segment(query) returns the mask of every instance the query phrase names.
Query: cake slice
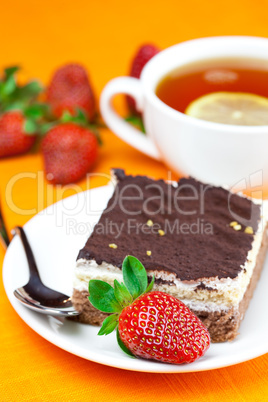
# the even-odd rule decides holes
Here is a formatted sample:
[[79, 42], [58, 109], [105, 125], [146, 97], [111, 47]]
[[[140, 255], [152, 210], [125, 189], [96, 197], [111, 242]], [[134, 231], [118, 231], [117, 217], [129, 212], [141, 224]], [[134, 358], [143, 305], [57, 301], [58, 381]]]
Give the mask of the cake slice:
[[107, 315], [94, 309], [88, 299], [88, 282], [92, 279], [104, 280], [112, 285], [114, 280], [122, 281], [121, 265], [126, 255], [133, 255], [143, 263], [149, 276], [155, 275], [154, 290], [164, 291], [180, 299], [200, 318], [209, 330], [212, 341], [219, 342], [234, 339], [238, 333], [238, 328], [247, 308], [262, 269], [267, 247], [267, 236], [266, 221], [263, 217], [261, 205], [250, 199], [230, 192], [223, 188], [204, 184], [192, 178], [183, 178], [177, 183], [169, 184], [162, 180], [154, 180], [144, 176], [135, 176], [125, 175], [124, 170], [116, 169], [112, 172], [117, 182], [114, 193], [83, 249], [79, 253], [75, 270], [73, 302], [80, 314], [78, 318], [80, 322], [99, 325]]

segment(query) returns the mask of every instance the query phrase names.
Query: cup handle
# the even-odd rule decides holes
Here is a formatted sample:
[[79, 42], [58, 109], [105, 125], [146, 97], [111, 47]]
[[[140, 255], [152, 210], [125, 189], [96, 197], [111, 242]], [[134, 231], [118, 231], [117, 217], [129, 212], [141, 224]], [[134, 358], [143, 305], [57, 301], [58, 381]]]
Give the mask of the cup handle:
[[100, 99], [100, 108], [102, 116], [110, 129], [120, 138], [133, 147], [147, 155], [157, 160], [161, 159], [159, 152], [152, 140], [130, 124], [117, 114], [112, 106], [112, 98], [118, 94], [127, 94], [131, 96], [135, 99], [137, 109], [142, 112], [143, 110], [143, 95], [140, 80], [132, 77], [119, 77], [112, 80], [107, 84], [102, 92]]

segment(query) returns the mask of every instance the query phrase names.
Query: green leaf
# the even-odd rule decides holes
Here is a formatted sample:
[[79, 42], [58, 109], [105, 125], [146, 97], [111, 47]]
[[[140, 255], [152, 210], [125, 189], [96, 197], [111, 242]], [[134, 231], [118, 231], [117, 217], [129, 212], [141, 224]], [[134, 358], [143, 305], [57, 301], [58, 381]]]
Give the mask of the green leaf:
[[60, 119], [60, 121], [64, 123], [69, 122], [75, 123], [84, 127], [85, 126], [87, 126], [88, 122], [88, 120], [85, 113], [84, 113], [82, 109], [78, 108], [76, 108], [75, 114], [70, 113], [70, 111], [68, 110], [64, 110]]
[[155, 280], [154, 274], [150, 283], [146, 289], [144, 293], [147, 293], [152, 291]]
[[9, 77], [14, 75], [20, 68], [19, 66], [13, 66], [9, 67], [4, 70], [5, 76], [6, 79], [10, 78]]
[[43, 123], [40, 127], [39, 134], [43, 136], [51, 129], [58, 124], [57, 123], [56, 121], [54, 122]]
[[111, 313], [116, 312], [121, 312], [122, 308], [115, 297], [114, 290], [112, 286], [105, 282], [100, 280], [89, 280], [89, 299], [93, 306], [103, 312]]
[[83, 125], [87, 125], [88, 123], [88, 119], [86, 113], [80, 108], [76, 108], [76, 113], [74, 117], [75, 118], [77, 123]]
[[83, 110], [77, 107], [75, 110], [75, 114], [70, 113], [70, 111], [65, 109], [60, 120], [64, 123], [67, 122], [71, 122], [75, 123], [84, 127], [87, 127], [89, 122], [85, 113]]
[[123, 276], [124, 282], [127, 288], [134, 299], [140, 295], [145, 292], [148, 285], [148, 280], [146, 271], [144, 267], [140, 261], [136, 258], [132, 256], [127, 256], [124, 260], [122, 266]]
[[1, 91], [1, 95], [2, 97], [6, 97], [10, 95], [15, 91], [16, 87], [16, 82], [13, 76], [9, 76], [7, 80], [5, 80], [2, 86]]
[[30, 99], [30, 100], [38, 96], [39, 94], [42, 90], [43, 89], [41, 85], [38, 81], [32, 81], [23, 86], [19, 87], [16, 88], [16, 97], [19, 99]]
[[96, 138], [99, 146], [102, 146], [103, 144], [101, 137], [98, 130], [98, 126], [94, 124], [91, 123], [86, 126], [92, 131]]
[[34, 119], [39, 119], [45, 115], [47, 111], [48, 108], [46, 104], [39, 103], [35, 103], [27, 107], [24, 112], [24, 115], [29, 118]]
[[113, 314], [109, 316], [103, 321], [103, 322], [102, 326], [98, 333], [98, 335], [107, 335], [114, 331], [118, 324], [118, 314]]
[[60, 121], [63, 123], [72, 122], [74, 122], [72, 114], [67, 110], [65, 110], [62, 114]]
[[124, 352], [129, 356], [133, 358], [135, 358], [135, 357], [129, 349], [125, 346], [120, 337], [119, 331], [117, 327], [117, 340], [118, 344], [122, 350]]
[[138, 116], [134, 115], [130, 115], [125, 118], [125, 121], [133, 125], [137, 128], [144, 133], [145, 133], [145, 129], [142, 118]]
[[37, 130], [38, 132], [38, 127], [36, 123], [34, 123], [36, 122], [30, 119], [26, 119], [24, 123], [24, 132], [30, 135], [32, 134], [36, 134]]
[[25, 105], [23, 101], [15, 101], [11, 103], [7, 103], [9, 104], [3, 106], [3, 111], [8, 112], [6, 111], [19, 110], [23, 110]]
[[121, 305], [123, 307], [130, 305], [132, 303], [133, 299], [131, 295], [126, 287], [122, 282], [121, 284], [116, 280], [114, 280], [114, 293], [117, 300]]

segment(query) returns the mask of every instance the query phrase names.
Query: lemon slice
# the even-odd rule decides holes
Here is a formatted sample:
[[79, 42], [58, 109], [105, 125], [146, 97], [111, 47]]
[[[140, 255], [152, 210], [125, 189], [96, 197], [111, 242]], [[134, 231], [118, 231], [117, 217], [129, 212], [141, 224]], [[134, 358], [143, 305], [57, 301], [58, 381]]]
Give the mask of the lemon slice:
[[214, 122], [226, 124], [250, 126], [257, 126], [268, 125], [268, 99], [264, 97], [248, 93], [216, 92], [201, 97], [190, 103], [185, 112], [187, 115], [204, 120]]

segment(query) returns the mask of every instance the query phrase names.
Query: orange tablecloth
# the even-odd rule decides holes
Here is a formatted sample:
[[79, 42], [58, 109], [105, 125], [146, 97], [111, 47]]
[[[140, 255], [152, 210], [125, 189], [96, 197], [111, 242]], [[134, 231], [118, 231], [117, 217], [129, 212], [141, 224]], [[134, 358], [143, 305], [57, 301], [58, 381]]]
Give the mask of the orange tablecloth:
[[[23, 66], [25, 77], [38, 77], [45, 83], [55, 67], [67, 61], [79, 61], [88, 67], [98, 96], [106, 82], [116, 76], [126, 74], [131, 56], [139, 44], [151, 40], [163, 48], [184, 40], [204, 36], [235, 34], [267, 36], [267, 2], [244, 0], [207, 1], [193, 0], [183, 3], [174, 0], [145, 2], [140, 0], [130, 3], [120, 0], [96, 2], [62, 0], [41, 2], [16, 0], [1, 4], [1, 66], [19, 63]], [[97, 364], [72, 355], [54, 346], [39, 336], [24, 323], [9, 304], [1, 280], [0, 287], [0, 309], [1, 313], [0, 338], [0, 401], [80, 401], [142, 401], [161, 400], [215, 401], [213, 400], [260, 401], [268, 400], [268, 355], [234, 366], [207, 372], [180, 374], [148, 374], [125, 371]], [[86, 180], [79, 182], [78, 187], [60, 189], [47, 185], [42, 172], [43, 167], [41, 157], [38, 153], [0, 161], [0, 195], [3, 212], [9, 230], [16, 224], [23, 224], [40, 210], [55, 201], [87, 187]], [[103, 130], [104, 145], [94, 172], [109, 173], [110, 167], [123, 167], [130, 173], [145, 173], [154, 177], [167, 177], [167, 170], [163, 165], [144, 156], [123, 143], [107, 130]], [[106, 183], [105, 179], [96, 177], [91, 183], [92, 188]], [[0, 265], [5, 252], [0, 248]], [[27, 177], [21, 178], [20, 172], [27, 172]]]

